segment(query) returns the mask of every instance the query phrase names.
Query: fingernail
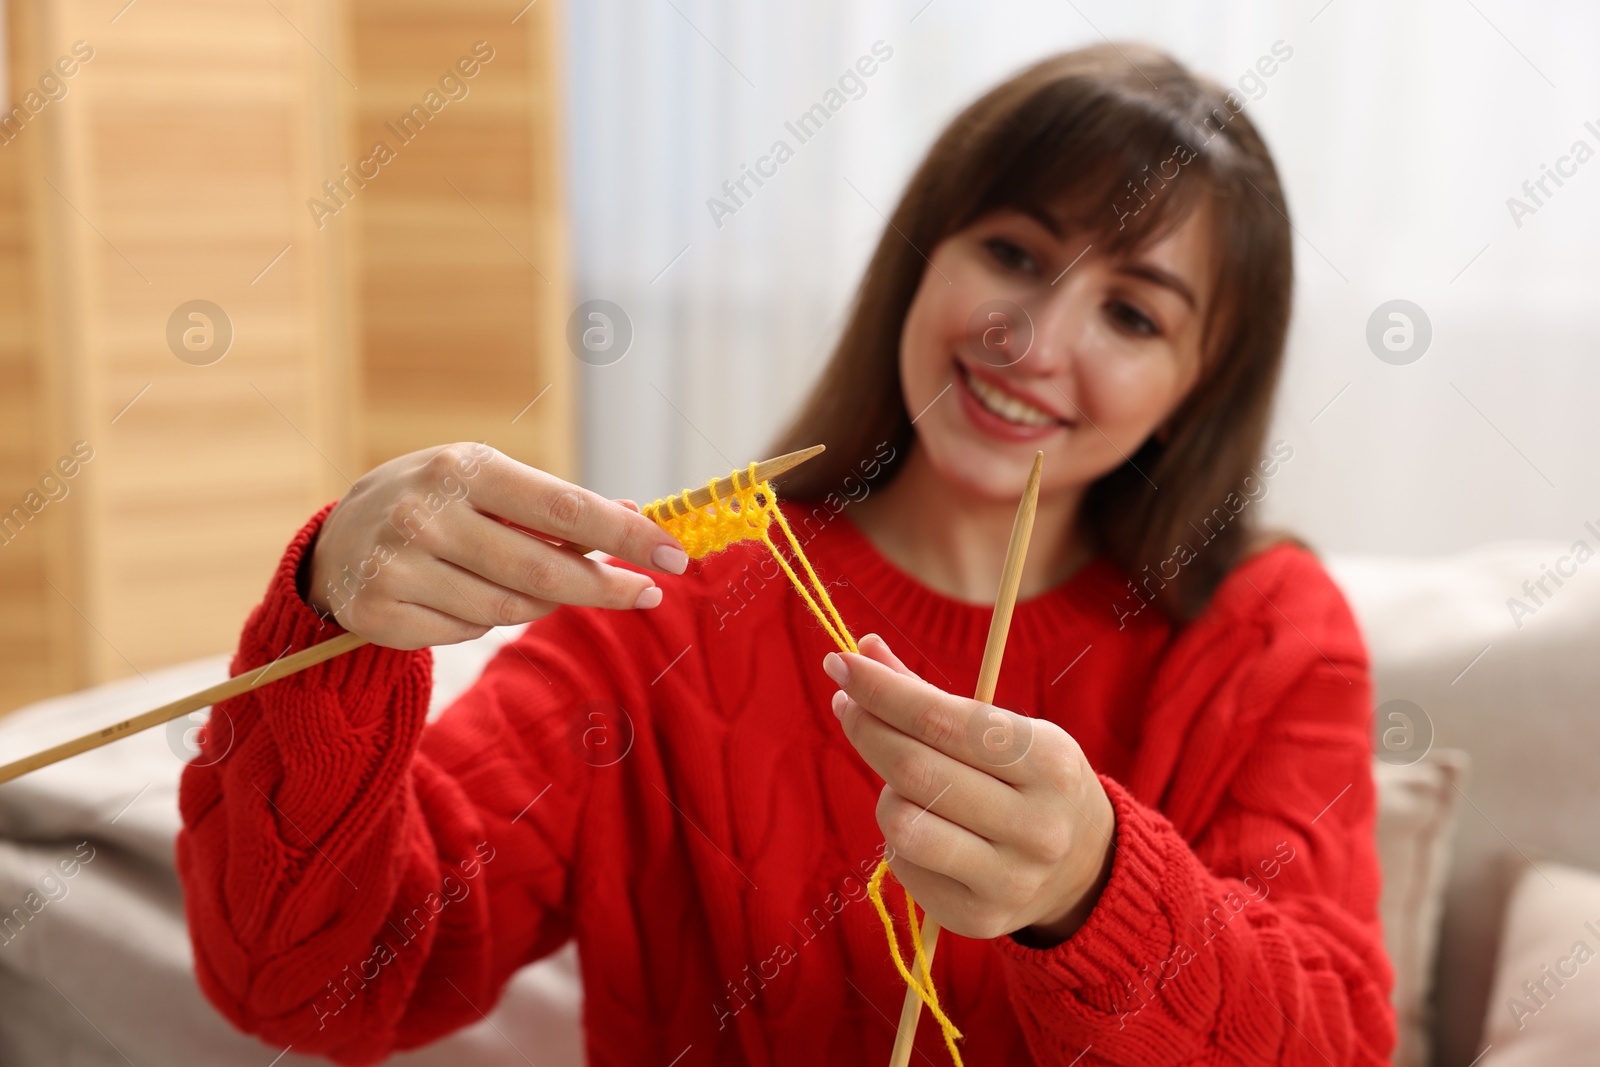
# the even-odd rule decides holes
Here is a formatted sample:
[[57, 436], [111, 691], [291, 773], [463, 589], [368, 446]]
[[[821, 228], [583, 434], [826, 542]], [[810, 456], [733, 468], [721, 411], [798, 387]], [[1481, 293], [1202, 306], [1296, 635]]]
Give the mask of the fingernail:
[[641, 591], [635, 602], [634, 607], [638, 609], [649, 609], [657, 607], [662, 601], [663, 597], [662, 590], [656, 586], [650, 586]]
[[847, 665], [838, 653], [830, 652], [825, 657], [823, 663], [824, 670], [835, 683], [842, 687], [848, 684], [849, 670]]
[[836, 718], [842, 721], [844, 711], [849, 699], [848, 695], [842, 690], [837, 690], [832, 698], [831, 705]]
[[686, 571], [689, 559], [688, 555], [680, 548], [670, 545], [658, 545], [651, 553], [651, 562], [656, 568], [669, 573], [681, 575]]

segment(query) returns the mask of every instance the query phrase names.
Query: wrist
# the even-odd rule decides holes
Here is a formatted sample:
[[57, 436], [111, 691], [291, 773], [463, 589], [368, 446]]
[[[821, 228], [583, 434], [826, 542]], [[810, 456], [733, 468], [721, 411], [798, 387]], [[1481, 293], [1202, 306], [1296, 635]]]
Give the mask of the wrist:
[[295, 570], [294, 579], [296, 592], [302, 602], [321, 618], [325, 620], [334, 619], [334, 614], [316, 593], [316, 548], [320, 540], [322, 530], [319, 525], [304, 548]]

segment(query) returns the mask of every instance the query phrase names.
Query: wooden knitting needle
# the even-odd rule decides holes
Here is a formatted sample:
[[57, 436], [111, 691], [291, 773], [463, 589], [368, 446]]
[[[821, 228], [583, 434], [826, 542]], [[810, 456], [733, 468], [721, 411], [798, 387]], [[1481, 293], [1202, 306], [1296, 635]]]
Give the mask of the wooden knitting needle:
[[[7, 764], [0, 765], [0, 784], [32, 771], [221, 702], [293, 674], [369, 643], [365, 638], [346, 632], [255, 670], [234, 677], [189, 696]], [[821, 444], [757, 463], [755, 481], [771, 480], [826, 450]], [[705, 486], [688, 491], [688, 505], [692, 509], [708, 506], [713, 500], [711, 488]], [[732, 474], [715, 483], [718, 496], [732, 496], [736, 491]], [[583, 555], [595, 550], [580, 545], [563, 543], [563, 547]], [[672, 514], [682, 514], [682, 495], [669, 501]], [[748, 474], [736, 471], [742, 484]]]
[[32, 771], [221, 702], [366, 644], [368, 640], [352, 633], [346, 632], [277, 661], [264, 668], [250, 671], [181, 699], [15, 761], [0, 766], [0, 782], [6, 782]]
[[[755, 472], [755, 482], [769, 480], [824, 452], [826, 446], [819, 444], [758, 463]], [[736, 475], [741, 485], [749, 485], [747, 470], [739, 470], [716, 482], [715, 489], [717, 496], [728, 497], [737, 492]], [[688, 491], [688, 510], [696, 510], [710, 505], [713, 501], [712, 489], [706, 485]], [[683, 498], [681, 494], [666, 501], [668, 511], [672, 516], [686, 513]]]
[[[1037, 451], [1026, 487], [1015, 517], [981, 664], [974, 699], [987, 704], [993, 700], [1036, 512], [1042, 469], [1043, 453]], [[903, 1005], [889, 1067], [907, 1067], [923, 1003], [915, 991], [908, 988]], [[937, 920], [928, 915], [922, 928], [927, 968], [922, 971], [923, 983], [929, 982], [933, 957], [940, 930]]]

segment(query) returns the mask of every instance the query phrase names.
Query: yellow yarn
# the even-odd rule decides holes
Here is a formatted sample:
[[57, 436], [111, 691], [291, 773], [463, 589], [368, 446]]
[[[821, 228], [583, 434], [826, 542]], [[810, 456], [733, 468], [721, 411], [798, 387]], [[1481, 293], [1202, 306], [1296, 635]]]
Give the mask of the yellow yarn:
[[891, 869], [886, 861], [881, 861], [868, 883], [868, 894], [878, 912], [884, 927], [892, 958], [902, 978], [925, 1004], [940, 1026], [948, 1049], [957, 1067], [961, 1067], [962, 1060], [954, 1041], [964, 1036], [942, 1010], [931, 976], [931, 963], [927, 957], [922, 934], [922, 921], [917, 917], [916, 904], [909, 890], [903, 888], [915, 960], [925, 981], [912, 974], [901, 954], [891, 915], [882, 897], [882, 882]]
[[[678, 539], [689, 556], [697, 559], [727, 548], [740, 540], [760, 540], [765, 544], [815, 616], [842, 651], [860, 651], [778, 507], [776, 496], [768, 481], [755, 482], [756, 463], [751, 463], [747, 472], [736, 471], [730, 476], [736, 492], [728, 501], [721, 498], [714, 479], [708, 485], [714, 502], [698, 510], [691, 506], [687, 489], [678, 498], [658, 500], [640, 510]], [[768, 529], [775, 518], [795, 555], [805, 571], [811, 586], [809, 590], [771, 539]], [[740, 486], [741, 472], [748, 480]]]
[[[718, 493], [716, 479], [709, 486], [713, 502], [699, 510], [691, 506], [687, 489], [679, 497], [657, 500], [640, 510], [673, 535], [692, 558], [703, 558], [743, 540], [759, 540], [765, 544], [817, 620], [842, 651], [859, 652], [857, 645], [779, 508], [776, 495], [768, 481], [756, 482], [756, 464], [752, 462], [746, 472], [732, 472], [734, 494], [726, 500]], [[893, 961], [906, 985], [918, 995], [938, 1023], [956, 1067], [964, 1067], [956, 1042], [964, 1036], [942, 1010], [933, 982], [915, 902], [909, 890], [904, 890], [914, 958], [925, 980], [912, 974], [902, 955], [892, 917], [882, 897], [882, 883], [889, 870], [888, 861], [881, 861], [868, 883], [868, 893], [884, 927]], [[776, 520], [794, 557], [806, 574], [809, 588], [772, 539], [768, 531]]]

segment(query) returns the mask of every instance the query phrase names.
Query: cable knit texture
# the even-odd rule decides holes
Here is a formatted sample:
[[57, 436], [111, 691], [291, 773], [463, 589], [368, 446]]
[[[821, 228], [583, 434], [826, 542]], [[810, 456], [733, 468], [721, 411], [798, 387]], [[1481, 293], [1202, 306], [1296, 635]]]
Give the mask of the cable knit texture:
[[[499, 651], [467, 693], [427, 723], [432, 654], [367, 646], [219, 706], [182, 781], [178, 861], [201, 988], [228, 1020], [271, 1043], [363, 1065], [479, 1021], [517, 969], [575, 939], [581, 959], [588, 1058], [593, 1064], [885, 1064], [904, 992], [864, 888], [884, 846], [873, 815], [881, 783], [841, 735], [820, 661], [832, 645], [761, 547], [740, 546], [660, 582], [666, 602], [647, 613], [562, 608]], [[1141, 601], [1106, 557], [1016, 609], [996, 703], [1068, 729], [1101, 775], [1118, 817], [1112, 875], [1085, 926], [1050, 949], [945, 935], [933, 971], [970, 1065], [1386, 1064], [1395, 1034], [1379, 927], [1367, 655], [1347, 605], [1313, 555], [1283, 544], [1249, 559], [1224, 581], [1202, 617], [1179, 629]], [[952, 693], [974, 690], [990, 610], [938, 595], [887, 562], [844, 516], [787, 507], [788, 516], [855, 633], [880, 632], [912, 669]], [[328, 508], [298, 533], [244, 631], [232, 670], [238, 674], [339, 633], [299, 600], [294, 575]], [[937, 1028], [924, 1020], [914, 1063], [945, 1063]]]

